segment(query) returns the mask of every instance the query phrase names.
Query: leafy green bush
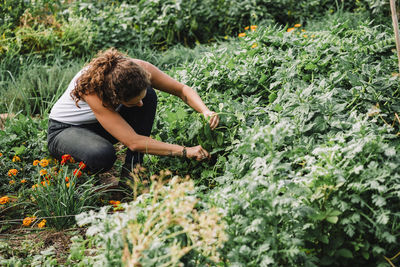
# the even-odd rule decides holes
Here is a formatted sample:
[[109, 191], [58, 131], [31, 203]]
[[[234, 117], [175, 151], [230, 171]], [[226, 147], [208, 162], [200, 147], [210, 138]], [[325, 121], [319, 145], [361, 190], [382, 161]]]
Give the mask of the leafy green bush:
[[22, 23], [12, 30], [8, 29], [6, 30], [0, 40], [0, 58], [2, 59], [19, 55], [27, 55], [32, 54], [41, 59], [45, 59], [54, 58], [61, 53], [70, 58], [93, 54], [94, 44], [92, 39], [96, 39], [96, 32], [94, 32], [91, 22], [85, 18], [71, 15], [67, 19], [56, 17], [57, 13], [48, 15], [44, 12], [35, 15], [30, 13], [28, 8], [21, 17]]
[[[145, 46], [161, 49], [165, 49], [179, 43], [191, 46], [196, 43], [206, 43], [226, 35], [236, 35], [249, 25], [254, 23], [277, 24], [283, 25], [306, 22], [312, 19], [321, 17], [339, 10], [372, 13], [375, 17], [379, 14], [388, 14], [388, 7], [386, 1], [366, 0], [353, 2], [336, 0], [312, 1], [305, 1], [301, 2], [290, 0], [271, 1], [261, 0], [231, 1], [226, 0], [216, 1], [204, 1], [196, 0], [179, 2], [167, 0], [129, 2], [121, 1], [114, 1], [110, 2], [102, 1], [79, 1], [67, 2], [42, 0], [40, 1], [26, 1], [17, 5], [17, 9], [4, 17], [4, 34], [0, 40], [0, 57], [4, 58], [7, 54], [16, 55], [20, 53], [36, 53], [43, 56], [60, 49], [69, 57], [94, 54], [94, 52], [112, 46], [119, 48], [127, 48]], [[2, 8], [8, 11], [10, 1]], [[388, 16], [377, 16], [384, 18]]]
[[[378, 26], [363, 22], [350, 26], [348, 21], [333, 17], [336, 22], [330, 29], [311, 31], [300, 27], [288, 32], [286, 28], [260, 27], [255, 31], [247, 31], [236, 45], [216, 47], [201, 58], [176, 69], [174, 74], [178, 79], [193, 86], [212, 108], [220, 113], [221, 123], [216, 135], [233, 136], [224, 140], [222, 145], [211, 143], [213, 149], [226, 148], [228, 152], [215, 166], [204, 164], [197, 178], [207, 178], [209, 187], [217, 187], [209, 193], [214, 202], [225, 208], [230, 238], [222, 250], [227, 262], [235, 265], [264, 266], [315, 266], [384, 265], [387, 257], [398, 253], [397, 234], [399, 210], [397, 205], [391, 204], [398, 196], [399, 162], [395, 155], [399, 143], [395, 134], [399, 129], [399, 122], [394, 115], [399, 109], [399, 82], [391, 73], [397, 70], [396, 55], [391, 51], [395, 47], [390, 27]], [[194, 141], [210, 140], [202, 122], [195, 116], [187, 115], [183, 107], [175, 104], [172, 99], [160, 97], [160, 105], [170, 104], [176, 120], [166, 118], [169, 114], [165, 108], [156, 135], [164, 138], [190, 140], [189, 136], [195, 134]], [[181, 162], [176, 169], [182, 173], [190, 166], [190, 173], [196, 173], [196, 168]]]
[[65, 164], [61, 163], [60, 165], [56, 164], [51, 164], [42, 169], [38, 164], [38, 170], [36, 176], [36, 183], [32, 188], [31, 196], [36, 207], [35, 215], [42, 218], [46, 218], [48, 226], [58, 229], [65, 229], [75, 225], [75, 215], [90, 209], [95, 209], [95, 204], [107, 185], [99, 185], [95, 186], [95, 177], [87, 175], [87, 173], [83, 172], [84, 166], [78, 163], [72, 164]]

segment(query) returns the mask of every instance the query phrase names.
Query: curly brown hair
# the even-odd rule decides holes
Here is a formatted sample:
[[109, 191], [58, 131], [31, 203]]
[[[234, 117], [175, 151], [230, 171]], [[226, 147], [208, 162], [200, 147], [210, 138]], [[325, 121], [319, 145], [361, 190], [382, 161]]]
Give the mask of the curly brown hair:
[[118, 51], [114, 48], [111, 48], [103, 52], [98, 53], [84, 69], [84, 70], [77, 80], [75, 88], [71, 91], [71, 96], [75, 101], [76, 106], [79, 107], [78, 103], [85, 94], [90, 94], [94, 93], [98, 95], [105, 107], [115, 108], [123, 101], [128, 101], [137, 96], [151, 85], [150, 78], [150, 74], [126, 55]]

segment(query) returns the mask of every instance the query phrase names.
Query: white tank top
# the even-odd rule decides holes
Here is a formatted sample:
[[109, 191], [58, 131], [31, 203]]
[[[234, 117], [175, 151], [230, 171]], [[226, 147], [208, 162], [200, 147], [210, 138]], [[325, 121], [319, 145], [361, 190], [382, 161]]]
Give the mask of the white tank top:
[[93, 112], [88, 104], [83, 100], [78, 101], [79, 108], [75, 105], [75, 101], [73, 99], [70, 95], [71, 91], [76, 87], [76, 81], [81, 74], [85, 70], [83, 69], [77, 73], [70, 83], [68, 87], [64, 93], [53, 106], [50, 113], [49, 118], [60, 122], [75, 125], [87, 124], [92, 123], [96, 123], [97, 120]]

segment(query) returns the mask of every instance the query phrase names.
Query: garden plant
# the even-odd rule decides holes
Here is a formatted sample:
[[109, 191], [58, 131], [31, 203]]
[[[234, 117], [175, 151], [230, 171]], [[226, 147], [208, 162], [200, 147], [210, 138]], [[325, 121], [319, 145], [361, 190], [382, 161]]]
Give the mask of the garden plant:
[[[55, 1], [4, 1], [0, 7], [0, 113], [5, 114], [0, 133], [0, 266], [228, 266], [395, 266], [399, 264], [400, 196], [400, 88], [396, 48], [388, 1], [367, 0], [353, 1], [294, 1], [290, 0], [268, 1], [259, 0], [233, 1]], [[118, 175], [123, 161], [118, 159], [113, 169], [105, 174], [89, 173], [82, 162], [77, 162], [67, 154], [59, 162], [49, 155], [46, 145], [48, 112], [76, 73], [98, 50], [115, 47], [136, 58], [147, 60], [196, 90], [207, 105], [219, 114], [220, 124], [212, 131], [206, 118], [195, 113], [181, 101], [164, 93], [158, 93], [158, 107], [152, 138], [189, 146], [200, 144], [211, 153], [211, 160], [199, 162], [188, 159], [145, 155], [143, 164], [132, 171], [130, 184], [132, 193], [128, 198], [116, 199], [119, 189], [110, 189], [101, 179]], [[125, 149], [116, 144], [120, 156]]]

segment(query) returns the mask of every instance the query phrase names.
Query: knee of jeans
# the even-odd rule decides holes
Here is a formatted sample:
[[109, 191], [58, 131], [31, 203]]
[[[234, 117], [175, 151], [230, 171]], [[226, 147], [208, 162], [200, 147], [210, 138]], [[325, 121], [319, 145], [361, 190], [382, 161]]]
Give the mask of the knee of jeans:
[[116, 153], [114, 148], [112, 144], [104, 144], [100, 146], [98, 144], [97, 146], [87, 150], [86, 153], [87, 154], [86, 161], [89, 170], [93, 172], [103, 172], [108, 170], [112, 168], [116, 160]]

